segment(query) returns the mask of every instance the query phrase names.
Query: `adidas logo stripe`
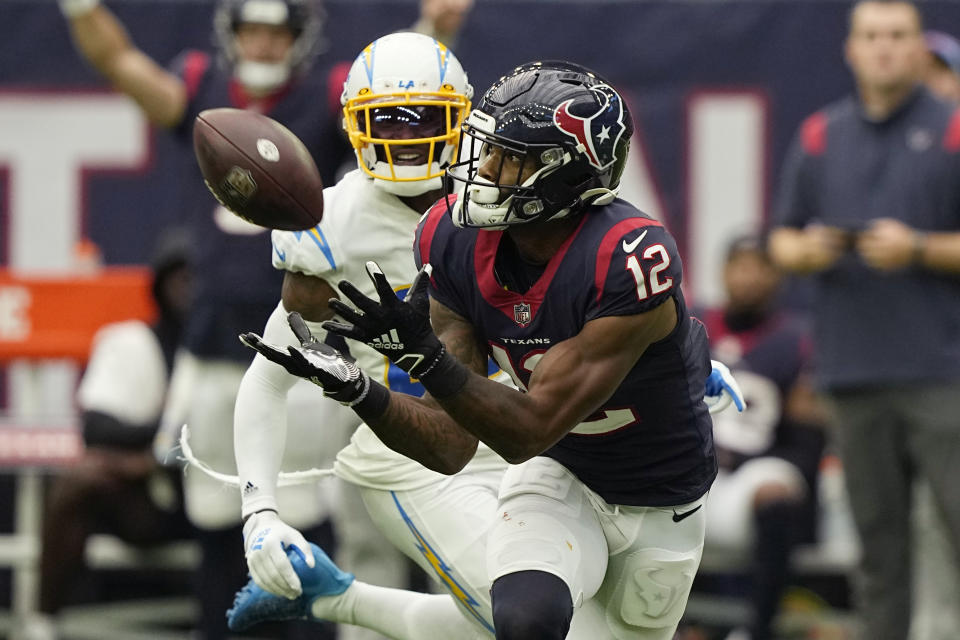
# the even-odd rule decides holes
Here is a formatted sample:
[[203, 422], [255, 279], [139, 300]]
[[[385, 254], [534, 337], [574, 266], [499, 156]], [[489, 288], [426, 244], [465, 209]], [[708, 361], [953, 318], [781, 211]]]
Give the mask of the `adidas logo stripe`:
[[371, 347], [376, 349], [399, 350], [404, 350], [404, 343], [400, 341], [398, 334], [396, 329], [391, 329], [389, 333], [385, 333], [378, 338], [369, 343]]

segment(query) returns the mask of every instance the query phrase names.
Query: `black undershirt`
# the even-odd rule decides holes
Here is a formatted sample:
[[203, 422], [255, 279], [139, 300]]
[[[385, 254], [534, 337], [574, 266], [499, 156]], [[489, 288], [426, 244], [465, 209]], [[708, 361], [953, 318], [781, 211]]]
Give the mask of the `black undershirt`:
[[532, 287], [544, 272], [547, 264], [535, 264], [525, 260], [520, 254], [514, 243], [506, 233], [501, 239], [494, 262], [494, 272], [499, 284], [507, 290], [519, 293], [525, 293]]

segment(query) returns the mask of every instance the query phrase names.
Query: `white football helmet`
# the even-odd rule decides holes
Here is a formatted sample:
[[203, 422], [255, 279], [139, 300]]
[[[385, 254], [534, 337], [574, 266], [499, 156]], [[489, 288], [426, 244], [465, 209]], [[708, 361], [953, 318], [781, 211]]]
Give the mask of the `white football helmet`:
[[410, 32], [400, 32], [381, 37], [366, 47], [355, 60], [348, 74], [341, 99], [344, 109], [344, 127], [356, 154], [359, 167], [374, 179], [376, 185], [395, 195], [412, 196], [441, 188], [441, 178], [445, 169], [457, 156], [461, 125], [470, 108], [472, 88], [460, 63], [448, 48], [429, 36]]

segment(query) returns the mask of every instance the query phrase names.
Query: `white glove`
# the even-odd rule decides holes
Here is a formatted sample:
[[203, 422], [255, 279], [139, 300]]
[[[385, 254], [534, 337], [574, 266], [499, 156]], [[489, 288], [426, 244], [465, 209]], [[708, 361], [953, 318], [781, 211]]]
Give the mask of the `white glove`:
[[68, 19], [77, 17], [90, 11], [100, 4], [100, 0], [57, 0], [61, 11]]
[[733, 402], [739, 412], [743, 412], [745, 407], [745, 400], [737, 382], [728, 368], [723, 364], [715, 360], [711, 360], [712, 370], [706, 382], [705, 401], [711, 414], [717, 413], [725, 409]]
[[305, 559], [308, 566], [313, 568], [315, 564], [313, 554], [307, 542], [300, 532], [284, 523], [274, 511], [266, 510], [255, 513], [248, 518], [243, 527], [243, 534], [245, 554], [250, 574], [256, 584], [270, 593], [290, 599], [294, 599], [302, 593], [301, 583], [286, 554], [285, 549], [291, 546], [297, 548]]

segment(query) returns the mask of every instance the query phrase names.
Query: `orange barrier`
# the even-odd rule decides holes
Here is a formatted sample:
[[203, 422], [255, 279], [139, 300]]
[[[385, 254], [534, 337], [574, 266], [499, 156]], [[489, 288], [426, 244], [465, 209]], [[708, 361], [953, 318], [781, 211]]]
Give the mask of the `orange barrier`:
[[151, 323], [157, 311], [150, 292], [151, 274], [147, 267], [104, 267], [91, 276], [69, 277], [27, 276], [8, 270], [0, 269], [0, 362], [16, 359], [65, 358], [83, 362], [87, 359], [94, 334], [105, 324], [136, 318]]

